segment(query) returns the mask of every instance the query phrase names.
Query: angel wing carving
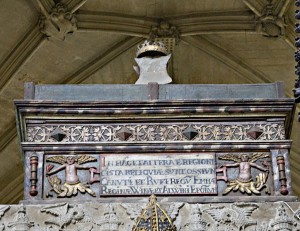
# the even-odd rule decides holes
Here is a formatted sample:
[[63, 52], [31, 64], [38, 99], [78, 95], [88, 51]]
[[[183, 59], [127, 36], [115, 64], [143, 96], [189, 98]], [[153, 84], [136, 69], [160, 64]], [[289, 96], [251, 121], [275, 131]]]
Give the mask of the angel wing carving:
[[251, 218], [252, 213], [259, 207], [258, 205], [251, 203], [236, 203], [232, 205], [232, 209], [236, 211], [238, 215], [235, 220], [235, 224], [239, 229], [240, 230], [244, 230], [246, 226], [255, 225], [258, 223], [256, 221]]
[[45, 160], [48, 162], [50, 162], [57, 163], [63, 165], [66, 161], [66, 157], [64, 156], [52, 156], [54, 157], [49, 157]]
[[40, 210], [42, 212], [48, 213], [55, 216], [61, 216], [67, 214], [69, 206], [69, 204], [67, 203], [58, 203], [60, 204], [56, 204], [51, 206], [45, 207]]
[[223, 217], [223, 213], [227, 210], [224, 206], [219, 206], [221, 207], [215, 207], [203, 210], [203, 212], [205, 212], [211, 216], [216, 222], [222, 222]]
[[77, 159], [77, 161], [79, 165], [84, 163], [96, 161], [98, 160], [94, 157], [86, 155], [80, 155]]
[[252, 204], [248, 203], [234, 203], [236, 204], [232, 204], [232, 208], [237, 211], [240, 216], [243, 216], [249, 218], [256, 209], [258, 209], [259, 206], [255, 204], [251, 203]]
[[233, 154], [229, 153], [231, 154], [227, 154], [220, 156], [219, 157], [220, 160], [226, 160], [231, 161], [238, 162], [238, 163], [242, 161], [240, 159], [237, 155]]
[[259, 159], [265, 158], [270, 156], [268, 155], [270, 154], [262, 153], [254, 153], [250, 159], [250, 162], [255, 162]]
[[[76, 161], [77, 161], [79, 165], [84, 163], [96, 161], [98, 160], [94, 157], [86, 155], [81, 155], [77, 157], [76, 156]], [[66, 163], [67, 156], [63, 156], [59, 155], [61, 156], [55, 156], [47, 158], [46, 161], [49, 162], [57, 163], [62, 165]]]
[[3, 215], [4, 215], [6, 211], [10, 209], [10, 206], [3, 206], [1, 207], [0, 208], [0, 219], [1, 219]]
[[166, 211], [170, 218], [172, 218], [172, 220], [176, 220], [174, 219], [178, 216], [180, 208], [182, 208], [184, 205], [184, 203], [172, 203]]

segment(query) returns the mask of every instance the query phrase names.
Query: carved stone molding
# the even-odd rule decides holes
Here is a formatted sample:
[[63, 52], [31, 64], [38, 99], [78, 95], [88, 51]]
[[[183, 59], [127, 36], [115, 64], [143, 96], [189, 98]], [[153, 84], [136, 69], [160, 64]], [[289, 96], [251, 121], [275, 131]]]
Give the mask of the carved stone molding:
[[[246, 31], [255, 31], [254, 20], [253, 15], [247, 11], [243, 12], [232, 11], [222, 12], [198, 13], [169, 17], [165, 18], [166, 21], [176, 27], [180, 32], [181, 36], [186, 36], [204, 34], [209, 34], [212, 30], [215, 33], [233, 32], [237, 33], [238, 32], [243, 33]], [[110, 32], [122, 34], [147, 38], [152, 26], [156, 24], [159, 18], [141, 17], [116, 13], [111, 14], [109, 13], [96, 13], [87, 11], [83, 11], [77, 14], [78, 22], [78, 30], [83, 31], [110, 31]]]
[[[120, 204], [114, 203], [65, 203], [41, 205], [22, 205], [0, 206], [0, 230], [16, 230], [51, 231], [68, 230], [99, 231], [127, 231], [132, 229], [137, 220], [144, 221], [150, 221], [144, 223], [143, 229], [136, 229], [146, 231], [155, 230], [145, 225], [151, 222], [152, 215], [158, 215], [158, 224], [173, 222], [173, 230], [184, 231], [188, 230], [193, 231], [262, 231], [295, 231], [299, 229], [299, 220], [298, 216], [300, 209], [300, 202], [293, 202], [288, 204], [283, 202], [268, 203], [247, 203], [243, 202], [229, 203], [195, 204], [172, 202], [167, 202], [166, 198], [159, 202], [146, 202], [146, 198], [139, 199], [134, 202]], [[157, 209], [152, 211], [152, 208]]]
[[[123, 124], [111, 125], [107, 124], [99, 125], [51, 125], [27, 126], [26, 142], [59, 142], [51, 136], [58, 127], [66, 135], [60, 142], [118, 142], [122, 141], [131, 142], [171, 141], [186, 141], [191, 140], [196, 141], [219, 140], [254, 140], [248, 133], [252, 128], [256, 127], [262, 130], [261, 135], [257, 137], [257, 140], [284, 140], [285, 138], [284, 125], [276, 123], [260, 123], [256, 124], [250, 123], [242, 123], [238, 125], [235, 123], [226, 123], [222, 124], [218, 123], [198, 123], [186, 124], [175, 123], [173, 124]], [[126, 140], [121, 134], [121, 131], [126, 128], [127, 132]]]

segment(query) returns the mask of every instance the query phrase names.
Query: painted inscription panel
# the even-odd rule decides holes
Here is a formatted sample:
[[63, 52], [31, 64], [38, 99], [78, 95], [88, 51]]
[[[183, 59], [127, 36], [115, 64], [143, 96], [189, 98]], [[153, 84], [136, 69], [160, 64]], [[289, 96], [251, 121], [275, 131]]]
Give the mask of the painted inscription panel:
[[216, 184], [215, 161], [215, 153], [206, 153], [194, 154], [150, 154], [110, 155], [101, 155], [100, 186], [100, 196], [123, 195], [177, 194], [217, 194]]

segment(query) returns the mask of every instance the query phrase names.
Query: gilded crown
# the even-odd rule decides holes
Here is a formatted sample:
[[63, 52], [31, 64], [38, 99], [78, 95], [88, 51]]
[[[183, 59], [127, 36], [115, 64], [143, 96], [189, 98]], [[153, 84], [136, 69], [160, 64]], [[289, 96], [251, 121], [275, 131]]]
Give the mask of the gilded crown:
[[164, 43], [160, 42], [145, 40], [145, 42], [139, 45], [138, 44], [136, 55], [137, 58], [141, 58], [147, 56], [147, 57], [164, 56], [168, 55], [168, 50]]

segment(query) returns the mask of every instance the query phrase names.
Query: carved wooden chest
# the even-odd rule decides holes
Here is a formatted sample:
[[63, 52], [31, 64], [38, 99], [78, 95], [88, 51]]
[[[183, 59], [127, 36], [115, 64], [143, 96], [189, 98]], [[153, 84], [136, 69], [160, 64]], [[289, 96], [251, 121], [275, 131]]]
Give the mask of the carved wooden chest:
[[134, 85], [38, 85], [26, 84], [25, 100], [16, 100], [17, 117], [25, 170], [25, 182], [24, 197], [27, 202], [83, 200], [130, 200], [142, 196], [157, 195], [187, 202], [227, 202], [239, 200], [247, 201], [272, 201], [279, 200], [292, 201], [296, 200], [292, 193], [289, 166], [289, 151], [291, 144], [289, 137], [294, 108], [294, 100], [286, 98], [281, 93], [281, 83], [258, 85]]

